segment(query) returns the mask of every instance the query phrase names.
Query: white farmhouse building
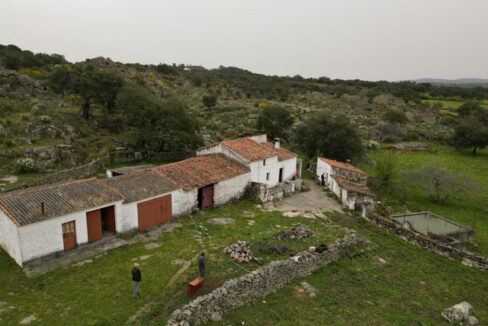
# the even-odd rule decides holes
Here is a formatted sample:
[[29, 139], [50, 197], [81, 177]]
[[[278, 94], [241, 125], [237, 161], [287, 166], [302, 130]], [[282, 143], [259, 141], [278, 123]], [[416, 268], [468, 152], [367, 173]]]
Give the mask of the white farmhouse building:
[[274, 143], [268, 142], [266, 134], [262, 135], [223, 141], [219, 143], [202, 148], [197, 151], [197, 156], [201, 155], [221, 153], [234, 160], [248, 167], [251, 172], [251, 182], [264, 184], [270, 187], [273, 187], [292, 178], [301, 174], [301, 161], [297, 160], [297, 155], [281, 147], [278, 138]]
[[325, 187], [331, 190], [341, 201], [344, 207], [353, 210], [358, 209], [362, 210], [363, 215], [367, 215], [373, 207], [375, 195], [367, 186], [367, 174], [363, 171], [350, 164], [349, 162], [345, 163], [320, 157], [317, 160], [316, 176], [319, 183]]
[[192, 213], [195, 209], [224, 204], [241, 197], [247, 188], [253, 184], [276, 189], [281, 184], [299, 174], [296, 155], [280, 147], [278, 142], [274, 144], [266, 142], [266, 135], [223, 142], [200, 150], [198, 156], [174, 163], [158, 166], [150, 165], [116, 169], [107, 171], [107, 178], [102, 180], [93, 178], [31, 188], [0, 194], [0, 246], [21, 266], [30, 261], [53, 255], [58, 252], [69, 250], [77, 246], [100, 240], [109, 234], [148, 229], [170, 220], [176, 216]]
[[61, 251], [71, 249], [77, 245], [95, 241], [102, 238], [102, 222], [106, 229], [115, 230], [115, 226], [119, 224], [118, 218], [124, 197], [116, 191], [94, 178], [65, 183], [33, 188], [0, 195], [0, 246], [21, 266], [26, 262]]

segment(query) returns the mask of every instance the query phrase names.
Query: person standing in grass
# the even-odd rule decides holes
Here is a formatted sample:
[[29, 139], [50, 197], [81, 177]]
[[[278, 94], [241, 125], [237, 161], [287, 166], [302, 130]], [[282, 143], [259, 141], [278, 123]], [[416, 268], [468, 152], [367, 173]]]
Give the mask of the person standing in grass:
[[139, 284], [142, 280], [141, 272], [139, 268], [139, 264], [138, 263], [134, 263], [132, 271], [132, 279], [134, 283], [134, 297], [137, 298], [139, 297]]
[[204, 278], [205, 276], [206, 261], [205, 260], [205, 253], [203, 250], [200, 254], [200, 255], [198, 258], [198, 265], [200, 277]]

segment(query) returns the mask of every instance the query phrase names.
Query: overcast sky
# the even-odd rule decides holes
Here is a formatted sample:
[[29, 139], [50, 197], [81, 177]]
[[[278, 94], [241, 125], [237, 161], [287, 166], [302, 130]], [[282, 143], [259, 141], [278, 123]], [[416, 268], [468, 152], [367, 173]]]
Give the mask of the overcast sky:
[[132, 0], [0, 0], [0, 44], [14, 44], [31, 51], [63, 54], [69, 61], [79, 61], [89, 57], [104, 56], [121, 62], [160, 63], [184, 63], [208, 67], [235, 66], [266, 74], [293, 75], [299, 74], [306, 77], [328, 76], [332, 78], [379, 80], [398, 80], [431, 77], [437, 78], [488, 77], [488, 0], [302, 0], [298, 1], [278, 0]]

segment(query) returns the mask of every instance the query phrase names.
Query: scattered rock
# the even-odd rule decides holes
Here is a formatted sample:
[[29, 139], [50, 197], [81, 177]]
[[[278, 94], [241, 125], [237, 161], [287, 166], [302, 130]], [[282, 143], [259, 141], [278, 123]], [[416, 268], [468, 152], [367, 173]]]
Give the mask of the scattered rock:
[[141, 262], [143, 260], [145, 260], [151, 257], [152, 256], [154, 255], [143, 255], [145, 256], [141, 256], [140, 258]]
[[474, 315], [474, 309], [469, 303], [464, 301], [449, 308], [446, 308], [440, 315], [451, 324], [460, 325], [476, 326], [479, 325], [479, 321], [477, 319]]
[[253, 220], [249, 220], [247, 221], [248, 225], [254, 225], [255, 223], [255, 221]]
[[82, 266], [89, 263], [91, 263], [94, 261], [91, 259], [86, 259], [88, 260], [81, 261], [77, 263], [73, 264], [73, 266]]
[[380, 257], [378, 257], [378, 261], [383, 264], [386, 264], [387, 262], [387, 261]]
[[243, 211], [242, 210], [241, 215], [245, 216], [250, 217], [256, 216], [255, 215], [253, 212], [249, 211]]
[[206, 222], [212, 224], [225, 225], [235, 225], [235, 220], [232, 218], [214, 218], [209, 220]]
[[315, 288], [308, 283], [304, 281], [305, 282], [301, 282], [301, 285], [304, 290], [310, 297], [315, 297], [316, 295], [315, 291], [316, 292]]
[[36, 320], [36, 317], [32, 315], [30, 316], [29, 316], [25, 318], [18, 323], [22, 324], [29, 324], [33, 321]]
[[276, 238], [279, 240], [289, 240], [305, 238], [310, 236], [314, 234], [313, 233], [306, 225], [305, 225], [300, 224], [292, 226], [289, 230], [282, 230], [276, 234]]
[[160, 247], [160, 245], [161, 244], [152, 242], [150, 243], [145, 244], [145, 249], [154, 249]]

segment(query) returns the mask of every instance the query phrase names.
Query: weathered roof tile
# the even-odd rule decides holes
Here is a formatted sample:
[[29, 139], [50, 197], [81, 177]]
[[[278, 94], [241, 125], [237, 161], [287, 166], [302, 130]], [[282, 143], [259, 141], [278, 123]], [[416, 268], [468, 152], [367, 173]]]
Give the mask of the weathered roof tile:
[[[94, 178], [63, 183], [26, 189], [0, 195], [0, 204], [2, 211], [14, 221], [18, 226], [34, 223], [80, 211], [93, 208], [118, 201], [124, 199], [123, 195]], [[42, 203], [44, 203], [44, 213], [42, 213]]]

